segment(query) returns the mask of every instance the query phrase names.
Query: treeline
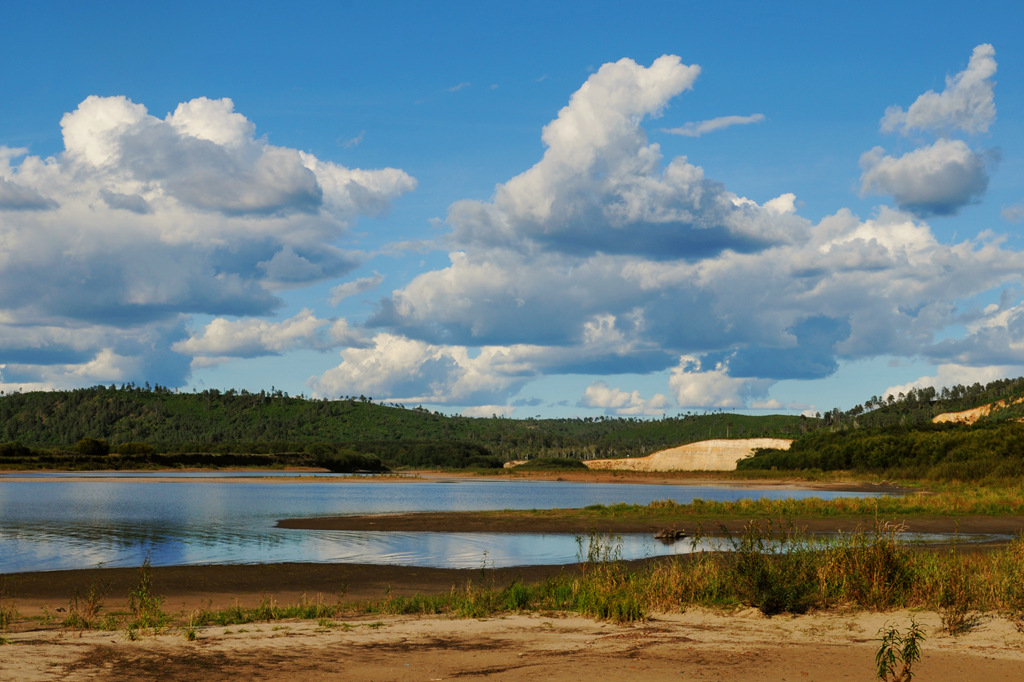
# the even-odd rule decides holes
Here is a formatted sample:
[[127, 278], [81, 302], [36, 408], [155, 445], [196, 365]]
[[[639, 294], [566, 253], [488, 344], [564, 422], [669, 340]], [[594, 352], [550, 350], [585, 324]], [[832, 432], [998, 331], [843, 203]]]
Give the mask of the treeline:
[[418, 407], [378, 404], [363, 396], [330, 401], [293, 397], [279, 391], [261, 392], [207, 390], [200, 393], [178, 393], [162, 387], [128, 385], [62, 391], [19, 393], [0, 396], [0, 442], [14, 442], [36, 449], [73, 448], [82, 438], [104, 439], [115, 453], [126, 444], [142, 443], [157, 452], [264, 453], [304, 452], [319, 443], [377, 456], [388, 466], [453, 466], [462, 461], [470, 466], [537, 457], [601, 458], [645, 455], [662, 448], [710, 438], [792, 437], [813, 428], [816, 420], [782, 415], [760, 417], [720, 413], [690, 414], [651, 420], [632, 418], [511, 419], [447, 416]]
[[821, 415], [821, 426], [832, 429], [840, 428], [928, 425], [935, 416], [943, 413], [965, 411], [982, 405], [995, 404], [1005, 400], [1006, 406], [995, 409], [985, 420], [999, 421], [1024, 416], [1024, 403], [1015, 402], [1024, 396], [1024, 377], [995, 380], [987, 384], [957, 385], [940, 389], [925, 387], [882, 397], [876, 395], [846, 411], [835, 408]]
[[989, 421], [971, 426], [960, 424], [897, 426], [819, 431], [794, 441], [789, 450], [764, 449], [738, 464], [739, 470], [794, 470], [849, 471], [880, 474], [890, 478], [971, 481], [1010, 479], [1024, 477], [1024, 424], [1014, 421]]
[[107, 443], [100, 439], [84, 439], [73, 449], [32, 449], [15, 442], [0, 444], [0, 469], [112, 470], [254, 467], [259, 468], [321, 468], [338, 473], [380, 473], [388, 470], [379, 457], [345, 450], [320, 451], [316, 453], [291, 451], [271, 453], [159, 452], [135, 442], [132, 448], [124, 448], [111, 453]]

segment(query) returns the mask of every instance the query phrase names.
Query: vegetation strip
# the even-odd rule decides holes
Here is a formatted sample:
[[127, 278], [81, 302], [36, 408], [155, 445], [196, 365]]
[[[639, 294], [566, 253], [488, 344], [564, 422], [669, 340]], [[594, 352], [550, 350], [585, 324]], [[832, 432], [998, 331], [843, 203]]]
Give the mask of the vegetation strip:
[[[305, 599], [300, 603], [283, 607], [268, 593], [257, 607], [207, 608], [172, 614], [165, 610], [163, 597], [157, 594], [148, 562], [141, 567], [124, 609], [106, 610], [107, 591], [94, 585], [73, 597], [66, 608], [48, 612], [36, 626], [82, 629], [123, 630], [129, 638], [175, 628], [188, 638], [197, 637], [197, 628], [294, 618], [326, 620], [369, 614], [439, 614], [454, 617], [480, 617], [527, 611], [568, 612], [619, 622], [642, 620], [655, 613], [678, 611], [692, 605], [722, 609], [753, 605], [767, 615], [842, 607], [877, 610], [921, 608], [940, 612], [944, 628], [951, 634], [966, 632], [982, 612], [1000, 615], [1024, 628], [1024, 587], [1018, 578], [1024, 573], [1024, 538], [985, 553], [963, 553], [955, 546], [944, 552], [921, 552], [898, 538], [898, 526], [882, 523], [864, 531], [826, 540], [811, 538], [784, 521], [748, 525], [743, 532], [723, 540], [722, 551], [639, 563], [619, 561], [616, 537], [597, 534], [579, 537], [581, 570], [563, 573], [533, 584], [515, 580], [499, 585], [484, 562], [476, 578], [442, 593], [393, 596], [357, 601]], [[0, 627], [25, 627], [14, 600], [0, 594]]]

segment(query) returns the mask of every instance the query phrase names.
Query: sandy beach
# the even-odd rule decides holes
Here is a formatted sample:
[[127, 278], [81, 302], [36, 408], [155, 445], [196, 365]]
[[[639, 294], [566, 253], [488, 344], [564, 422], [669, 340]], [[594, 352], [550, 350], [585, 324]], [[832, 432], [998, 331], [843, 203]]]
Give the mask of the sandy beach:
[[433, 617], [351, 617], [328, 622], [286, 621], [200, 629], [192, 642], [179, 631], [147, 636], [132, 642], [118, 632], [37, 631], [7, 635], [8, 644], [0, 647], [0, 676], [9, 680], [255, 679], [434, 680], [459, 679], [532, 680], [553, 679], [576, 680], [873, 680], [878, 630], [888, 624], [908, 625], [913, 617], [927, 632], [921, 659], [914, 669], [920, 679], [940, 682], [965, 680], [1014, 681], [1024, 678], [1024, 636], [1006, 620], [985, 617], [969, 634], [956, 638], [942, 634], [936, 613], [824, 613], [766, 618], [753, 609], [724, 614], [692, 608], [683, 613], [657, 615], [642, 623], [619, 625], [557, 614], [521, 614], [497, 618], [456, 620]]

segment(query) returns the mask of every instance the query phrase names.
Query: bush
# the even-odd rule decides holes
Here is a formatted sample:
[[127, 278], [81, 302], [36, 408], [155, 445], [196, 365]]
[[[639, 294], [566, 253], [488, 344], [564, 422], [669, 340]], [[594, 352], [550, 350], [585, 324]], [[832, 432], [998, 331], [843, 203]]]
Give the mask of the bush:
[[150, 455], [154, 453], [155, 449], [153, 446], [143, 442], [129, 442], [118, 445], [116, 450], [119, 455]]
[[586, 470], [586, 466], [581, 460], [569, 458], [555, 457], [537, 457], [513, 468], [516, 470], [533, 471]]
[[31, 450], [17, 442], [8, 442], [6, 443], [0, 444], [0, 458], [23, 458], [31, 456]]
[[78, 441], [75, 448], [78, 453], [85, 456], [94, 457], [103, 457], [108, 455], [110, 451], [110, 446], [106, 440], [87, 437]]

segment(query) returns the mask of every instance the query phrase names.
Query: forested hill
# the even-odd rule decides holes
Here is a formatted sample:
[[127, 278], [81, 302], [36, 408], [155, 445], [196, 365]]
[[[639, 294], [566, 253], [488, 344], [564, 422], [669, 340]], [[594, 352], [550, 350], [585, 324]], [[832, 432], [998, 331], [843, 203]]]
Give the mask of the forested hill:
[[1000, 379], [987, 384], [957, 385], [939, 390], [931, 387], [913, 389], [885, 397], [874, 396], [846, 411], [836, 408], [822, 415], [822, 427], [866, 427], [911, 426], [929, 424], [939, 414], [963, 411], [985, 405], [992, 405], [994, 409], [983, 417], [983, 421], [995, 422], [1012, 420], [1024, 416], [1024, 376], [1012, 379]]
[[[933, 389], [913, 390], [884, 399], [875, 397], [855, 409], [844, 412], [834, 410], [823, 417], [820, 428], [794, 441], [788, 450], [763, 449], [737, 465], [740, 470], [847, 471], [877, 474], [889, 479], [929, 479], [946, 481], [1007, 482], [1018, 485], [1024, 474], [1024, 378], [994, 381], [987, 385], [955, 386], [937, 392]], [[977, 421], [944, 420], [940, 423], [932, 422], [938, 415], [974, 410]]]
[[710, 438], [794, 437], [816, 421], [794, 416], [751, 416], [717, 413], [650, 420], [627, 418], [528, 419], [450, 417], [423, 409], [378, 404], [362, 397], [331, 401], [291, 397], [279, 391], [257, 393], [209, 390], [199, 393], [178, 393], [162, 387], [97, 387], [68, 391], [18, 393], [0, 396], [0, 442], [14, 442], [33, 448], [72, 448], [82, 438], [104, 439], [115, 453], [123, 444], [144, 443], [161, 452], [306, 452], [315, 444], [365, 444], [356, 451], [381, 453], [382, 459], [398, 443], [471, 443], [502, 460], [541, 456], [606, 457], [646, 455], [658, 449]]

